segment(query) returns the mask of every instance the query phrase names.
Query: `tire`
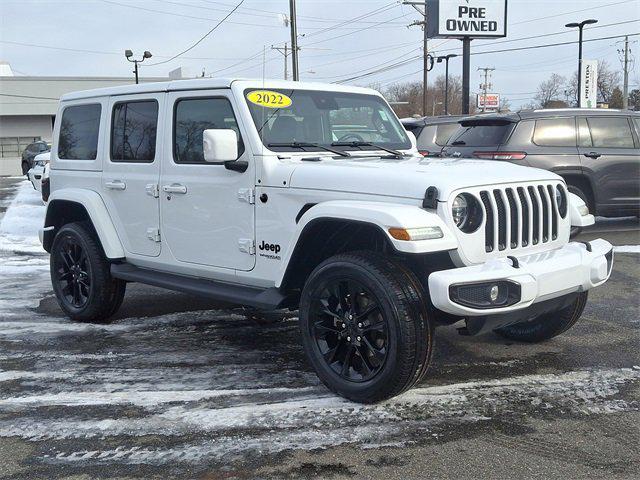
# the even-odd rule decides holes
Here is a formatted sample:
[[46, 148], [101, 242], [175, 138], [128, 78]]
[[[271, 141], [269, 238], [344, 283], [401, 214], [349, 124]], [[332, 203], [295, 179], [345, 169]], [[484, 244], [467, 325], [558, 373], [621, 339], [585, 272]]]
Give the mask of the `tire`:
[[332, 391], [355, 402], [372, 403], [391, 398], [410, 388], [425, 376], [433, 350], [433, 324], [428, 315], [421, 286], [414, 274], [400, 263], [371, 252], [355, 252], [331, 257], [316, 267], [307, 280], [301, 296], [299, 321], [304, 348], [308, 359], [322, 382]]
[[106, 323], [117, 311], [121, 305], [125, 294], [126, 282], [112, 278], [110, 271], [110, 265], [90, 224], [85, 222], [67, 224], [57, 233], [52, 245], [50, 260], [50, 271], [54, 293], [61, 308], [72, 320], [84, 322]]
[[570, 305], [558, 311], [541, 315], [532, 320], [503, 327], [494, 332], [505, 338], [512, 340], [529, 343], [536, 343], [548, 340], [563, 333], [572, 327], [578, 320], [581, 316], [585, 307], [588, 296], [588, 292], [584, 292], [579, 294], [576, 300]]
[[23, 175], [27, 176], [28, 178], [28, 172], [30, 169], [29, 164], [26, 162], [22, 162], [21, 167]]

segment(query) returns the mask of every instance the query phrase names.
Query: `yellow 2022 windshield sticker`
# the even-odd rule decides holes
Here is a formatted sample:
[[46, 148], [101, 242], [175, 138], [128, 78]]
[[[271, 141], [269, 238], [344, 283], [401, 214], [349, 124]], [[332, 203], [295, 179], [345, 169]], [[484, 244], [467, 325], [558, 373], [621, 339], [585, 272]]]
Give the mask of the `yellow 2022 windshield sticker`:
[[252, 103], [263, 107], [276, 109], [289, 107], [292, 103], [292, 99], [286, 95], [278, 92], [266, 90], [256, 90], [247, 94], [247, 99]]

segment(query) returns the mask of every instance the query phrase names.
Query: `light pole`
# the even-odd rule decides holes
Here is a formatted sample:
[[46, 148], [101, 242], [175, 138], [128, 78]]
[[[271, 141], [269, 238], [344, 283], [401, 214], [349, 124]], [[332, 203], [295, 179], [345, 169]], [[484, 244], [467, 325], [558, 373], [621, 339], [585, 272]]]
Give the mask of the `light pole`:
[[566, 24], [565, 27], [570, 28], [579, 28], [579, 45], [578, 68], [578, 83], [577, 87], [578, 105], [579, 109], [581, 106], [581, 86], [582, 64], [582, 55], [583, 33], [583, 29], [585, 25], [596, 24], [598, 20], [593, 19], [589, 19], [581, 22], [575, 22]]
[[133, 55], [132, 51], [127, 49], [126, 51], [125, 49], [125, 56], [129, 62], [134, 63], [135, 67], [134, 69], [135, 79], [136, 85], [137, 83], [138, 85], [139, 81], [138, 62], [142, 63], [145, 59], [153, 57], [152, 56], [152, 54], [148, 51], [144, 51], [143, 56], [144, 57], [140, 60], [132, 59]]
[[445, 77], [445, 115], [448, 115], [448, 101], [449, 69], [449, 60], [452, 58], [457, 57], [457, 54], [451, 54], [444, 56], [437, 56], [437, 63], [442, 63], [440, 62], [445, 61], [445, 66], [446, 70]]

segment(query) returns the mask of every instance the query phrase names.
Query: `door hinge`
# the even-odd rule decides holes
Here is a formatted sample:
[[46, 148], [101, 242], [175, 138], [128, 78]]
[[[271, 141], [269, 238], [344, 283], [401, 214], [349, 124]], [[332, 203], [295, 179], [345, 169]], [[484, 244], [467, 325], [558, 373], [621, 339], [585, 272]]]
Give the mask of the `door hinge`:
[[161, 237], [160, 232], [158, 228], [151, 228], [147, 229], [147, 237], [151, 240], [155, 242], [159, 242], [161, 241]]
[[145, 188], [147, 194], [153, 197], [154, 198], [159, 198], [159, 185], [157, 184], [147, 184]]
[[250, 255], [255, 255], [256, 252], [255, 247], [255, 243], [253, 239], [239, 239], [238, 244], [239, 246], [239, 250], [246, 253]]
[[250, 204], [255, 204], [255, 193], [254, 189], [248, 188], [243, 188], [238, 190], [238, 198], [239, 200], [244, 201]]

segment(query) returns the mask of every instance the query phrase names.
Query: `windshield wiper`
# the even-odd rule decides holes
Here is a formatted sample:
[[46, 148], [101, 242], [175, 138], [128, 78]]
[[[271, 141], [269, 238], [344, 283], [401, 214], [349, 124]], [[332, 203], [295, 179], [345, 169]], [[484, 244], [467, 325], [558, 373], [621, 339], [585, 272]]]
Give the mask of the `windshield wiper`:
[[466, 145], [466, 142], [465, 142], [461, 140], [457, 140], [459, 141], [455, 141], [450, 145], [455, 146], [459, 146]]
[[309, 148], [319, 148], [326, 151], [331, 152], [343, 157], [348, 157], [352, 156], [349, 153], [328, 147], [320, 144], [307, 142], [291, 142], [287, 143], [270, 143], [266, 146], [271, 147], [283, 147], [298, 148], [302, 149]]
[[371, 147], [388, 152], [398, 157], [403, 157], [406, 155], [399, 151], [381, 146], [370, 142], [358, 141], [351, 142], [334, 142], [330, 145], [335, 146], [343, 146], [356, 148], [363, 147]]

